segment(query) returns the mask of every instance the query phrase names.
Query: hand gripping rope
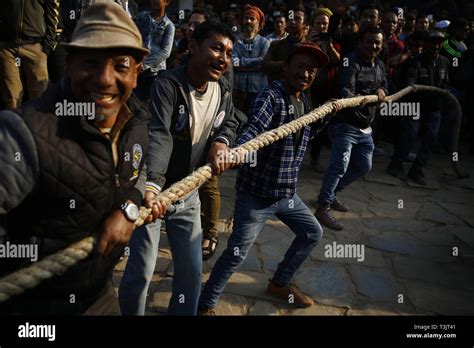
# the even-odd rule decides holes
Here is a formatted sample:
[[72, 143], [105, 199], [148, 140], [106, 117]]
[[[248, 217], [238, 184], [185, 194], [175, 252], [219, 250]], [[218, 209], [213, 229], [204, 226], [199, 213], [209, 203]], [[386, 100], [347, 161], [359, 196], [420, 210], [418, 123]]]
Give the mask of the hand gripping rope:
[[[63, 273], [70, 267], [87, 257], [94, 247], [98, 240], [96, 236], [90, 236], [54, 254], [48, 256], [28, 267], [17, 271], [5, 277], [0, 280], [0, 303], [6, 301], [10, 298], [36, 286], [42, 281]], [[377, 103], [379, 98], [375, 95], [368, 95], [330, 101], [312, 111], [306, 115], [262, 134], [231, 151], [242, 159], [248, 152], [255, 151], [269, 145], [334, 112], [336, 103], [342, 108], [358, 107], [365, 98], [368, 103]], [[413, 92], [428, 93], [434, 97], [440, 97], [442, 111], [453, 110], [456, 116], [454, 121], [452, 139], [448, 150], [453, 153], [457, 151], [462, 114], [460, 106], [456, 98], [446, 91], [435, 87], [418, 85], [411, 85], [390, 96], [385, 97], [385, 102], [396, 101]], [[176, 202], [199, 187], [212, 176], [212, 168], [209, 162], [155, 197], [156, 201], [163, 203], [167, 207]], [[134, 223], [135, 227], [142, 225], [152, 210], [141, 206], [139, 219]], [[458, 168], [458, 162], [452, 161], [453, 169], [459, 178], [464, 178], [469, 175]]]

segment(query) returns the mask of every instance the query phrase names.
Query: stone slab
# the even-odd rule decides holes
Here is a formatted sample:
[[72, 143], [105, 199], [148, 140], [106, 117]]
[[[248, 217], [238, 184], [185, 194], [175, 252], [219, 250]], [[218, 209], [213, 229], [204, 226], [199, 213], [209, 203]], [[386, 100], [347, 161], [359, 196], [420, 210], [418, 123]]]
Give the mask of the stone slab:
[[[407, 201], [399, 196], [399, 198], [390, 202], [378, 201], [372, 201], [368, 206], [368, 210], [372, 212], [376, 216], [380, 218], [399, 219], [412, 219], [416, 217], [417, 213], [422, 206], [421, 204], [413, 202]], [[402, 200], [399, 202], [398, 200]]]
[[278, 299], [265, 293], [266, 289], [268, 285], [268, 280], [273, 275], [257, 272], [250, 272], [252, 271], [240, 272], [240, 271], [233, 274], [226, 285], [224, 293], [228, 293], [236, 295], [246, 296], [258, 299], [261, 299], [272, 302], [279, 302]]
[[285, 313], [281, 308], [277, 308], [271, 303], [264, 301], [257, 300], [255, 303], [250, 309], [248, 313], [248, 315], [255, 316], [267, 316], [284, 315]]
[[439, 183], [439, 178], [435, 178], [428, 176], [424, 179], [426, 180], [426, 185], [421, 185], [417, 183], [412, 179], [408, 177], [407, 176], [406, 182], [409, 187], [430, 190], [440, 190], [441, 188], [440, 181]]
[[419, 219], [431, 221], [448, 225], [464, 225], [463, 221], [454, 215], [448, 212], [442, 208], [437, 204], [431, 202], [424, 205], [418, 212], [418, 217]]
[[[407, 233], [423, 242], [433, 245], [452, 246], [458, 243], [456, 239], [455, 234], [450, 231], [454, 229], [450, 226], [437, 226], [430, 229], [422, 231], [408, 231]], [[473, 232], [473, 239], [474, 237], [474, 229]], [[455, 228], [462, 228], [460, 226]]]
[[370, 247], [385, 251], [402, 254], [412, 255], [416, 257], [441, 260], [447, 262], [453, 261], [452, 254], [452, 248], [448, 246], [435, 246], [425, 243], [405, 232], [396, 232], [386, 232], [376, 236], [371, 236], [367, 238], [366, 244]]
[[403, 183], [402, 182], [399, 178], [394, 177], [387, 173], [383, 170], [379, 169], [375, 170], [373, 170], [367, 174], [364, 178], [365, 181], [375, 183], [388, 185], [393, 186], [399, 186]]
[[457, 226], [454, 228], [450, 228], [450, 231], [458, 238], [463, 242], [470, 246], [474, 248], [474, 228], [472, 228], [465, 226]]
[[425, 230], [433, 227], [437, 225], [436, 222], [411, 219], [391, 219], [375, 217], [376, 218], [368, 219], [362, 221], [364, 228], [368, 230], [381, 232], [394, 231], [404, 231]]
[[467, 189], [474, 190], [474, 177], [467, 178], [463, 179], [459, 179], [455, 176], [451, 174], [446, 175], [446, 173], [444, 178], [446, 183], [449, 185]]
[[349, 210], [354, 212], [359, 213], [367, 211], [368, 206], [368, 202], [362, 202], [358, 200], [356, 200], [350, 197], [345, 197], [344, 192], [338, 196], [338, 199], [343, 203], [348, 206]]
[[346, 308], [341, 308], [337, 307], [327, 306], [316, 303], [311, 307], [295, 309], [290, 311], [289, 315], [296, 316], [340, 316], [344, 315], [347, 310]]
[[165, 278], [160, 280], [153, 290], [151, 286], [148, 294], [148, 303], [147, 308], [151, 311], [162, 313], [166, 314], [171, 296], [172, 279], [168, 278]]
[[263, 261], [263, 265], [262, 266], [264, 270], [271, 272], [276, 270], [278, 265], [282, 260], [287, 250], [291, 244], [292, 240], [288, 238], [290, 236], [281, 239], [271, 240], [265, 243], [260, 246], [260, 254]]
[[462, 219], [464, 218], [462, 217], [473, 217], [474, 215], [474, 209], [473, 202], [465, 203], [458, 203], [446, 202], [442, 200], [438, 201], [435, 201], [436, 203], [437, 204], [450, 213]]
[[373, 202], [377, 202], [381, 201], [388, 202], [398, 202], [399, 199], [402, 199], [406, 202], [414, 202], [419, 203], [424, 202], [427, 198], [432, 197], [433, 192], [424, 190], [416, 190], [412, 188], [406, 186], [402, 186], [395, 188], [389, 186], [379, 185], [369, 185], [367, 188]]
[[472, 266], [465, 265], [460, 263], [460, 259], [457, 263], [442, 263], [410, 257], [398, 256], [393, 258], [394, 270], [396, 275], [400, 277], [434, 284], [451, 288], [471, 290], [474, 290], [474, 278], [472, 275], [474, 270]]
[[166, 276], [169, 277], [173, 277], [174, 275], [174, 265], [172, 261], [168, 266], [168, 268], [166, 270]]
[[295, 278], [295, 283], [299, 286], [301, 290], [313, 297], [319, 303], [327, 305], [342, 307], [349, 307], [354, 297], [354, 287], [347, 271], [343, 266], [335, 263], [323, 262], [314, 262], [302, 268]]
[[369, 183], [359, 180], [352, 184], [348, 187], [341, 193], [339, 193], [340, 197], [344, 199], [348, 197], [361, 202], [366, 203], [371, 199], [370, 193], [368, 191], [368, 187], [374, 183]]
[[399, 312], [392, 309], [373, 308], [372, 305], [367, 305], [366, 307], [362, 308], [352, 308], [347, 311], [346, 315], [349, 316], [398, 316], [403, 314]]
[[162, 224], [162, 227], [160, 231], [160, 235], [159, 248], [162, 249], [166, 250], [170, 250], [170, 248], [167, 236], [166, 231], [164, 228], [164, 224]]
[[436, 202], [457, 203], [463, 203], [469, 205], [474, 201], [474, 191], [467, 190], [455, 187], [451, 187], [447, 190], [443, 190], [435, 193], [431, 195], [431, 199]]
[[454, 289], [416, 282], [407, 285], [410, 299], [417, 309], [426, 310], [443, 315], [474, 315], [474, 292]]
[[352, 220], [344, 219], [340, 219], [344, 224], [344, 229], [341, 231], [333, 231], [328, 229], [323, 226], [323, 236], [327, 235], [328, 236], [327, 232], [331, 232], [333, 236], [332, 240], [335, 240], [340, 243], [360, 243], [362, 239], [363, 224], [361, 223], [361, 219], [350, 219]]
[[374, 270], [367, 267], [362, 267], [354, 265], [350, 265], [349, 271], [356, 286], [357, 292], [373, 300], [382, 301], [387, 301], [395, 304], [397, 300], [397, 295], [400, 291], [395, 279], [387, 270]]
[[246, 315], [250, 307], [250, 303], [248, 299], [242, 296], [227, 294], [224, 293], [220, 298], [215, 309], [216, 315], [237, 316], [241, 316]]

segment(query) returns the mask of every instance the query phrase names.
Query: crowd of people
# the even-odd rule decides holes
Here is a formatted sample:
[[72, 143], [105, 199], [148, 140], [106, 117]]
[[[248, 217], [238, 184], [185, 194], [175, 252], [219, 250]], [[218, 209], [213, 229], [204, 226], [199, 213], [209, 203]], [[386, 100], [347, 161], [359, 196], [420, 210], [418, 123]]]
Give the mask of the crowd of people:
[[[349, 212], [339, 193], [372, 170], [373, 156], [385, 155], [379, 141], [393, 142], [393, 154], [387, 169], [389, 175], [427, 185], [425, 174], [432, 151], [442, 151], [452, 136], [453, 113], [441, 107], [440, 100], [421, 95], [409, 100], [420, 105], [420, 114], [382, 116], [378, 105], [364, 102], [358, 107], [340, 110], [335, 99], [376, 94], [381, 104], [387, 96], [413, 83], [445, 89], [457, 98], [463, 112], [461, 138], [467, 140], [471, 156], [474, 152], [473, 85], [474, 7], [450, 0], [423, 6], [415, 1], [301, 1], [291, 8], [285, 1], [271, 1], [265, 8], [237, 2], [217, 15], [206, 1], [194, 1], [194, 8], [169, 12], [172, 0], [129, 1], [95, 0], [46, 0], [30, 2], [7, 1], [0, 22], [0, 123], [2, 169], [0, 176], [0, 242], [38, 245], [40, 259], [94, 232], [100, 236], [96, 252], [60, 276], [0, 305], [6, 313], [97, 314], [145, 315], [148, 288], [154, 271], [163, 221], [173, 258], [174, 271], [172, 294], [168, 310], [173, 315], [212, 315], [227, 281], [243, 262], [267, 219], [276, 215], [296, 236], [268, 284], [267, 292], [302, 307], [312, 306], [313, 300], [291, 283], [292, 277], [321, 239], [323, 227], [339, 231], [345, 228], [331, 211]], [[328, 101], [335, 101], [336, 112], [257, 152], [255, 163], [229, 159], [231, 149], [309, 112]], [[219, 241], [218, 224], [220, 211], [219, 174], [238, 166], [233, 230], [224, 253], [217, 260], [202, 291], [202, 261], [214, 256]], [[213, 165], [213, 176], [200, 188], [169, 207], [155, 200], [156, 195], [209, 161]], [[317, 200], [318, 208], [312, 212], [296, 193], [296, 184], [306, 148], [310, 148], [312, 169], [324, 174]], [[57, 113], [57, 102], [94, 103], [94, 115], [71, 118]], [[111, 281], [112, 271], [128, 244], [128, 261], [116, 300]], [[27, 259], [0, 259], [0, 276], [28, 265]], [[134, 230], [141, 204], [153, 211], [144, 225]], [[320, 160], [322, 146], [330, 146], [331, 155], [328, 164]], [[407, 173], [403, 163], [411, 163]], [[422, 141], [417, 151], [418, 135]]]

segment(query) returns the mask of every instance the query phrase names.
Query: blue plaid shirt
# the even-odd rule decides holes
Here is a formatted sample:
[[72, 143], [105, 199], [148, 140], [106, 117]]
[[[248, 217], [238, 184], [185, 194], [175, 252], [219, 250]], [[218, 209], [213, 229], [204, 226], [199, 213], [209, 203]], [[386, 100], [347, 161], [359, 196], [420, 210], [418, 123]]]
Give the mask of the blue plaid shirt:
[[[234, 46], [233, 57], [233, 63], [234, 67], [252, 67], [261, 66], [263, 59], [267, 52], [270, 46], [270, 41], [258, 34], [253, 40], [248, 40], [243, 37], [240, 37]], [[256, 93], [268, 85], [268, 80], [266, 75], [261, 70], [254, 72], [241, 72], [235, 71], [234, 76], [234, 90], [253, 93]]]
[[[252, 167], [250, 163], [245, 164], [239, 169], [235, 187], [238, 191], [246, 191], [257, 196], [274, 199], [291, 198], [296, 191], [298, 173], [309, 141], [324, 124], [317, 122], [301, 129], [299, 139], [293, 134], [259, 150], [257, 154], [256, 166]], [[238, 138], [236, 145], [240, 145], [267, 131], [278, 127], [295, 119], [297, 114], [291, 106], [290, 97], [287, 93], [282, 80], [276, 80], [258, 94], [252, 106], [249, 116], [248, 122], [244, 127], [241, 134]], [[301, 97], [303, 101], [305, 114], [311, 111], [306, 97], [302, 92]]]

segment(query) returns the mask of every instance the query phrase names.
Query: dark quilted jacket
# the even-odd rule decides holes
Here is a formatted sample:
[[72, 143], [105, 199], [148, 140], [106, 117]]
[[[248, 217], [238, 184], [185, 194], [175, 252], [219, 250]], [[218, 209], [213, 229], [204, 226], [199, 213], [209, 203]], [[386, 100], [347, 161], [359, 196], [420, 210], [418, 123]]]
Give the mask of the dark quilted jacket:
[[[57, 117], [54, 113], [55, 104], [64, 100], [73, 101], [69, 81], [65, 80], [51, 88], [39, 99], [23, 106], [18, 112], [23, 118], [34, 138], [39, 162], [39, 172], [33, 192], [17, 207], [7, 214], [8, 235], [13, 243], [38, 243], [40, 259], [100, 230], [102, 224], [108, 215], [128, 199], [141, 203], [141, 194], [135, 187], [138, 177], [137, 172], [142, 169], [148, 147], [148, 114], [134, 97], [130, 98], [127, 104], [134, 115], [125, 125], [121, 131], [119, 143], [119, 162], [116, 170], [114, 166], [110, 141], [101, 135], [99, 131], [84, 118], [76, 117]], [[85, 260], [69, 269], [64, 275], [52, 278], [24, 295], [14, 298], [13, 303], [30, 303], [38, 308], [57, 314], [64, 313], [80, 313], [97, 298], [112, 275], [112, 271], [123, 251], [117, 249], [106, 257], [94, 253]], [[20, 267], [19, 263], [0, 266], [0, 274]], [[49, 302], [54, 297], [54, 308], [45, 308], [44, 304]], [[71, 305], [69, 300], [72, 293], [75, 297], [77, 305]]]

